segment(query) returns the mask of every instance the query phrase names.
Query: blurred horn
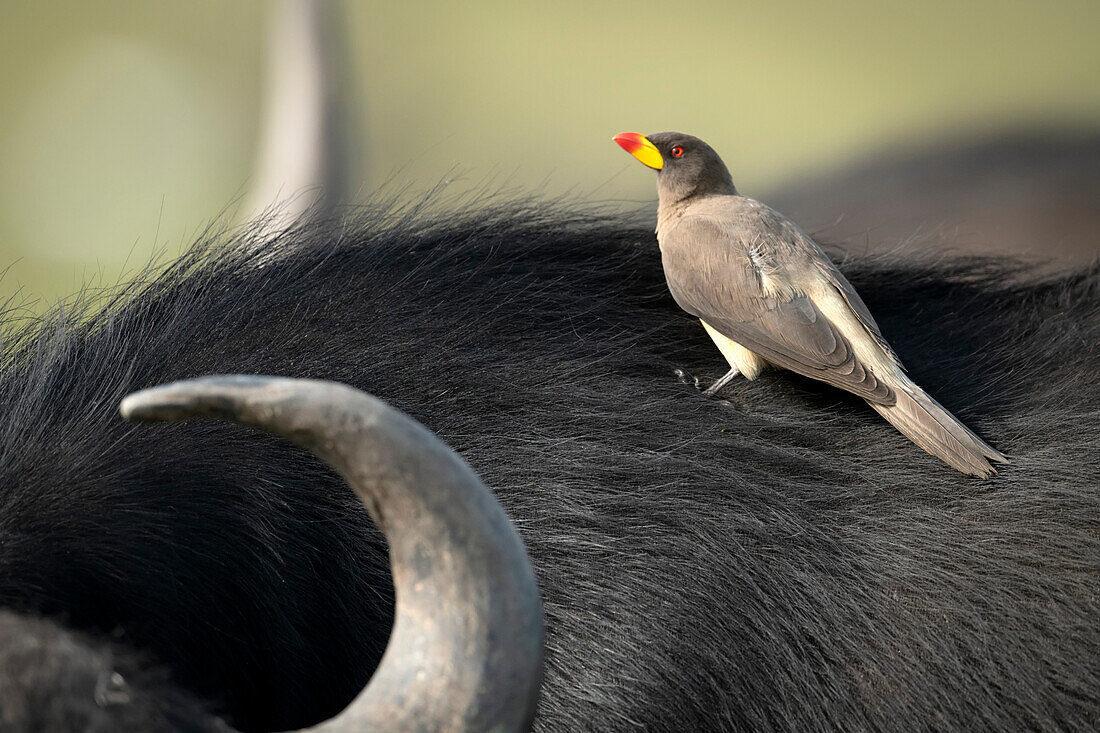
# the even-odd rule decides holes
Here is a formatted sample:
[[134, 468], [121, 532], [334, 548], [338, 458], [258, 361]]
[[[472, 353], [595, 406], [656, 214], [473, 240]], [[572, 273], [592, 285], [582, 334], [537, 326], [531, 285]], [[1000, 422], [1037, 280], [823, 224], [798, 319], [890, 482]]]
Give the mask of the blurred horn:
[[422, 425], [373, 397], [339, 383], [239, 375], [187, 380], [137, 392], [122, 400], [121, 413], [130, 420], [179, 420], [197, 416], [215, 417], [254, 426], [291, 440], [326, 461], [348, 481], [388, 539], [396, 596], [396, 618], [386, 653], [368, 685], [343, 713], [313, 730], [522, 731], [531, 725], [542, 675], [543, 619], [538, 589], [524, 547], [502, 508], [465, 462]]
[[244, 209], [249, 220], [262, 215], [263, 234], [276, 234], [307, 217], [322, 218], [336, 206], [351, 200], [362, 173], [356, 169], [357, 150], [353, 109], [355, 93], [344, 35], [346, 22], [343, 4], [318, 0], [280, 0], [272, 5], [267, 45], [266, 87], [260, 119], [259, 140], [253, 175]]

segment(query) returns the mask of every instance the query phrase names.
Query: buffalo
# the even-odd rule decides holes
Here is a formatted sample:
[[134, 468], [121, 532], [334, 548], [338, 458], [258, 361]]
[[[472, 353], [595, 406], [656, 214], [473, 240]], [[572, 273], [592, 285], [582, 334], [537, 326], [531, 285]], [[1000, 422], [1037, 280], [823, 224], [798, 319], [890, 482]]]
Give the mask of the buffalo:
[[[513, 520], [534, 562], [546, 619], [546, 665], [535, 730], [1095, 729], [1100, 721], [1100, 480], [1100, 266], [1040, 277], [1006, 261], [908, 251], [835, 257], [920, 385], [1012, 459], [989, 481], [964, 478], [914, 447], [855, 398], [787, 373], [771, 373], [707, 399], [698, 389], [725, 371], [703, 331], [675, 306], [663, 282], [650, 222], [596, 208], [522, 200], [366, 207], [278, 230], [212, 229], [182, 258], [108, 293], [85, 293], [36, 320], [8, 316], [0, 381], [0, 624], [0, 659], [10, 659], [19, 628], [76, 651], [77, 664], [117, 663], [138, 702], [171, 721], [198, 719], [251, 731], [303, 727], [338, 714], [369, 680], [389, 637], [395, 601], [384, 541], [339, 475], [307, 453], [238, 426], [205, 422], [151, 426], [123, 422], [116, 404], [132, 390], [206, 374], [262, 374], [342, 382], [382, 398], [434, 431], [473, 467]], [[0, 710], [12, 708], [10, 684], [0, 686]]]

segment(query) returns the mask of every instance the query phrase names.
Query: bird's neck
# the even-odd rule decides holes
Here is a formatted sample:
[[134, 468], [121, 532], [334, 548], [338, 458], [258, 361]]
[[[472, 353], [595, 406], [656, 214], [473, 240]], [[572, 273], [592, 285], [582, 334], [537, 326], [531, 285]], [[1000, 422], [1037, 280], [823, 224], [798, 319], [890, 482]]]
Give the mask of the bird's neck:
[[727, 172], [717, 180], [700, 181], [690, 186], [679, 185], [675, 182], [658, 181], [658, 216], [659, 222], [664, 218], [679, 218], [685, 208], [696, 202], [712, 196], [737, 196], [738, 192]]
[[692, 198], [671, 200], [664, 196], [660, 196], [658, 206], [658, 216], [656, 229], [656, 233], [659, 241], [664, 233], [671, 230], [682, 217], [686, 210], [693, 200]]
[[664, 191], [659, 191], [658, 216], [656, 231], [659, 241], [664, 233], [670, 231], [689, 210], [698, 209], [704, 202], [729, 197], [741, 197], [731, 183], [727, 190], [720, 192], [708, 192], [679, 197], [669, 195]]

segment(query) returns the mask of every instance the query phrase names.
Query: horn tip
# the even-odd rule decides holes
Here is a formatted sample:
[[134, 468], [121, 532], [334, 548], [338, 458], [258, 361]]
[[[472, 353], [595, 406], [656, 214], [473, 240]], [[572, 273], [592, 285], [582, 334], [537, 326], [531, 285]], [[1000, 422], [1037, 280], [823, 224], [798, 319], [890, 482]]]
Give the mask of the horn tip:
[[227, 414], [232, 412], [231, 404], [245, 392], [252, 392], [270, 387], [280, 379], [245, 375], [230, 375], [197, 378], [179, 381], [134, 392], [123, 399], [119, 406], [122, 417], [128, 420], [157, 421], [179, 420], [202, 414]]

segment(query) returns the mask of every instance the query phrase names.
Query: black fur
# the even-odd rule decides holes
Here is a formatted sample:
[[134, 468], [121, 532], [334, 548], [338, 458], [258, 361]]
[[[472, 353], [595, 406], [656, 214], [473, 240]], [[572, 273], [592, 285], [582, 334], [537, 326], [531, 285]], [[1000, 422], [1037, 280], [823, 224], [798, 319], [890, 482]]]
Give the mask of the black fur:
[[469, 460], [515, 520], [537, 566], [548, 620], [548, 664], [538, 730], [893, 730], [1094, 730], [1100, 723], [1100, 494], [1100, 268], [1037, 283], [989, 262], [856, 259], [840, 263], [918, 383], [1014, 461], [988, 482], [963, 477], [915, 447], [856, 399], [785, 372], [731, 385], [720, 402], [695, 389], [724, 373], [724, 362], [702, 330], [667, 294], [651, 229], [594, 213], [525, 202], [493, 211], [430, 218], [420, 211], [365, 210], [343, 227], [315, 225], [259, 247], [248, 235], [209, 237], [162, 275], [97, 302], [73, 303], [36, 324], [9, 324], [0, 392], [0, 605], [25, 613], [66, 614], [72, 627], [120, 637], [169, 666], [179, 682], [246, 730], [303, 725], [333, 713], [363, 685], [385, 642], [392, 600], [383, 547], [349, 491], [317, 461], [264, 435], [221, 423], [133, 426], [117, 417], [117, 400], [132, 390], [192, 375], [238, 372], [332, 379], [368, 390], [422, 421]]

